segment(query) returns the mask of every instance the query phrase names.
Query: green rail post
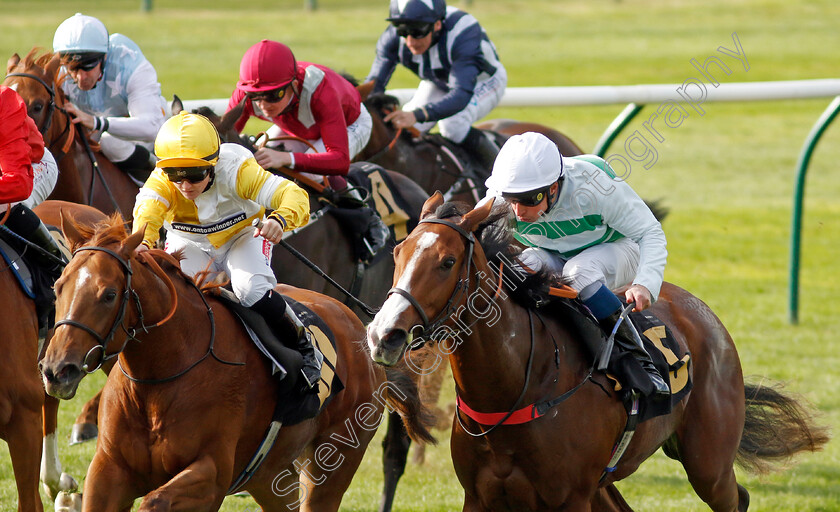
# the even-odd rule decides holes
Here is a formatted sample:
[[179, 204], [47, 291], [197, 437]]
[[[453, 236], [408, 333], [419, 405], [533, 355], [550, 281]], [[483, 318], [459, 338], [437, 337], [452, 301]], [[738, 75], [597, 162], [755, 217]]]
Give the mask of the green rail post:
[[837, 96], [826, 109], [813, 127], [806, 140], [797, 163], [797, 170], [792, 218], [791, 251], [789, 297], [789, 320], [791, 324], [798, 324], [799, 276], [801, 245], [801, 229], [803, 210], [805, 179], [810, 160], [817, 143], [825, 131], [840, 111], [840, 96]]
[[317, 0], [304, 0], [304, 6], [306, 10], [312, 11], [317, 10], [318, 7]]
[[152, 8], [152, 0], [141, 0], [141, 8], [143, 12], [151, 12]]
[[632, 120], [643, 108], [644, 104], [640, 105], [635, 103], [630, 103], [624, 109], [613, 121], [609, 126], [596, 144], [593, 154], [604, 158], [605, 154], [609, 147], [618, 135]]

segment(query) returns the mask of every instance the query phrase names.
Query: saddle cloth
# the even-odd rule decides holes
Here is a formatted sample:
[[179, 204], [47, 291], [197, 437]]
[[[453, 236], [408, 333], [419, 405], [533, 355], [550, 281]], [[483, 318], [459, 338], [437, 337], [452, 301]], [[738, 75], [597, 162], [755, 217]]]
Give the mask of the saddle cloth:
[[316, 415], [327, 406], [334, 396], [345, 388], [336, 371], [337, 357], [335, 336], [326, 323], [310, 309], [287, 296], [283, 296], [298, 316], [311, 335], [313, 343], [324, 356], [318, 394], [302, 393], [297, 388], [290, 385], [293, 379], [285, 379], [291, 373], [297, 376], [302, 366], [302, 358], [297, 350], [287, 347], [275, 336], [261, 315], [244, 306], [223, 292], [218, 298], [235, 313], [242, 323], [251, 339], [271, 364], [272, 372], [278, 382], [283, 398], [275, 409], [274, 419], [281, 421], [283, 425], [293, 425]]
[[[693, 385], [690, 371], [691, 357], [689, 352], [681, 347], [667, 326], [658, 318], [647, 311], [630, 313], [629, 317], [641, 336], [647, 351], [660, 373], [665, 379], [671, 390], [670, 400], [650, 400], [640, 396], [640, 422], [669, 413], [681, 400], [687, 396]], [[621, 367], [624, 375], [629, 375], [630, 379], [648, 379], [647, 374], [632, 355], [621, 351], [616, 343], [607, 369], [613, 370]], [[615, 390], [620, 393], [625, 393], [617, 379], [608, 375], [616, 383]]]

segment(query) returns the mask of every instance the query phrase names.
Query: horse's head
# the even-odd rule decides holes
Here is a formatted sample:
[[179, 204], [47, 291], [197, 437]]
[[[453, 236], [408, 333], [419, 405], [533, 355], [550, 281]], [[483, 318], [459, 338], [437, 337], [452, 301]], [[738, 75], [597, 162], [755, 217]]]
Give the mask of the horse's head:
[[64, 99], [63, 92], [59, 86], [59, 78], [60, 60], [57, 54], [49, 53], [36, 57], [38, 49], [34, 47], [22, 60], [16, 53], [7, 61], [7, 75], [3, 84], [16, 90], [27, 106], [28, 114], [45, 137], [45, 141], [49, 144], [49, 131], [52, 126], [51, 121], [57, 107], [62, 107]]
[[395, 268], [394, 285], [381, 309], [369, 326], [367, 339], [374, 361], [386, 365], [396, 364], [408, 346], [413, 345], [415, 326], [421, 326], [424, 335], [434, 336], [436, 330], [447, 322], [468, 297], [474, 257], [478, 261], [484, 259], [473, 232], [490, 213], [493, 205], [492, 201], [479, 208], [464, 212], [465, 208], [449, 203], [439, 210], [444, 201], [442, 195], [437, 191], [424, 205], [420, 223], [405, 240], [394, 249]]
[[[73, 397], [82, 378], [99, 367], [107, 356], [111, 356], [120, 350], [108, 346], [114, 337], [123, 338], [127, 335], [123, 324], [131, 291], [131, 265], [135, 249], [142, 240], [143, 230], [129, 236], [120, 217], [114, 214], [109, 221], [98, 225], [96, 230], [76, 224], [73, 220], [62, 214], [61, 228], [75, 255], [55, 284], [56, 300], [56, 326], [45, 356], [39, 364], [47, 393], [66, 400]], [[119, 339], [114, 345], [120, 346], [124, 343]]]

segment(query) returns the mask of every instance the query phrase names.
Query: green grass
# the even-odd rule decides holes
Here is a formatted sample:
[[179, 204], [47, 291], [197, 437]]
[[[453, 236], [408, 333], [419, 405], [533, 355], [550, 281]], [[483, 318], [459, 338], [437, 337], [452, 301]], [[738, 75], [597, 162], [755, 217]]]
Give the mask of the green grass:
[[[822, 422], [834, 426], [840, 418], [838, 319], [835, 285], [840, 281], [840, 207], [839, 138], [836, 126], [829, 129], [814, 155], [809, 173], [803, 235], [800, 325], [788, 324], [787, 299], [791, 209], [796, 160], [807, 133], [830, 99], [705, 105], [705, 115], [690, 114], [680, 127], [662, 129], [666, 142], [654, 144], [659, 160], [649, 170], [635, 164], [629, 180], [643, 197], [664, 199], [672, 214], [663, 224], [670, 244], [666, 278], [694, 292], [715, 310], [735, 338], [746, 374], [786, 381], [788, 391], [799, 394], [822, 413]], [[721, 82], [834, 78], [840, 68], [840, 33], [837, 29], [840, 5], [833, 1], [752, 0], [693, 2], [685, 0], [519, 0], [475, 0], [468, 10], [478, 17], [495, 43], [508, 70], [510, 86], [676, 84], [697, 75], [689, 60], [703, 61], [721, 46], [732, 48], [732, 32], [737, 33], [749, 61], [749, 71], [725, 56], [733, 74], [718, 76]], [[263, 37], [287, 42], [301, 59], [322, 63], [364, 77], [367, 73], [388, 6], [384, 0], [320, 0], [318, 12], [304, 12], [302, 0], [236, 2], [159, 0], [151, 13], [141, 13], [139, 0], [1, 1], [0, 54], [25, 53], [33, 46], [50, 47], [54, 28], [77, 10], [100, 17], [112, 30], [133, 37], [156, 67], [165, 94], [190, 99], [226, 97], [237, 79], [238, 61], [246, 49]], [[762, 478], [738, 472], [740, 482], [751, 491], [753, 511], [840, 511], [840, 446], [833, 440], [822, 454], [804, 456], [787, 470]], [[435, 511], [459, 509], [463, 495], [449, 460], [448, 433], [440, 433], [440, 444], [430, 449], [425, 467], [409, 466], [398, 493], [397, 510]], [[707, 510], [692, 491], [679, 464], [658, 453], [618, 487], [636, 510]], [[590, 151], [622, 105], [559, 108], [499, 109], [489, 117], [510, 117], [548, 124], [566, 133]], [[381, 485], [380, 445], [375, 439], [344, 501], [343, 510], [369, 511], [376, 506]], [[0, 510], [13, 509], [15, 493], [8, 454], [4, 445], [0, 450]], [[65, 468], [81, 479], [93, 453], [93, 446], [61, 447]], [[73, 416], [103, 378], [95, 375], [61, 413], [61, 439], [66, 439]], [[621, 135], [611, 150], [620, 153], [624, 142], [659, 105], [650, 105]], [[255, 511], [250, 499], [227, 498], [223, 511]], [[396, 72], [391, 87], [413, 87], [417, 80], [403, 70]], [[443, 399], [453, 400], [451, 381]]]

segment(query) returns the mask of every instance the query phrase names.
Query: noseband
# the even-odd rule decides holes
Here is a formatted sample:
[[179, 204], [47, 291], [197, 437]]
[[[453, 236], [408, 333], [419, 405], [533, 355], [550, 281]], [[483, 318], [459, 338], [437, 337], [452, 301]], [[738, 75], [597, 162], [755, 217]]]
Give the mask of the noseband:
[[[118, 312], [108, 333], [103, 337], [93, 329], [86, 325], [71, 319], [63, 319], [55, 323], [55, 329], [63, 325], [67, 325], [79, 328], [90, 334], [97, 341], [97, 345], [89, 350], [83, 360], [82, 369], [87, 373], [92, 373], [99, 369], [103, 364], [121, 353], [130, 339], [135, 339], [136, 329], [132, 328], [127, 328], [123, 325], [129, 297], [132, 296], [140, 314], [142, 326], [142, 310], [139, 297], [131, 286], [132, 271], [130, 260], [125, 260], [116, 252], [103, 247], [85, 246], [77, 249], [73, 252], [73, 256], [82, 251], [99, 251], [110, 255], [116, 259], [126, 271], [126, 282]], [[120, 325], [128, 336], [120, 350], [110, 355], [106, 353], [107, 346], [113, 338]], [[98, 364], [91, 370], [87, 360], [96, 349], [102, 352]]]
[[463, 275], [457, 283], [444, 308], [430, 321], [419, 301], [406, 290], [395, 286], [388, 291], [387, 297], [393, 294], [397, 294], [407, 299], [421, 317], [422, 323], [421, 337], [427, 332], [434, 334], [438, 327], [442, 325], [455, 311], [455, 306], [468, 291], [470, 278], [470, 270], [472, 263], [472, 258], [476, 241], [474, 234], [449, 221], [438, 219], [427, 219], [419, 221], [419, 224], [440, 224], [451, 228], [458, 232], [468, 242], [466, 265]]

